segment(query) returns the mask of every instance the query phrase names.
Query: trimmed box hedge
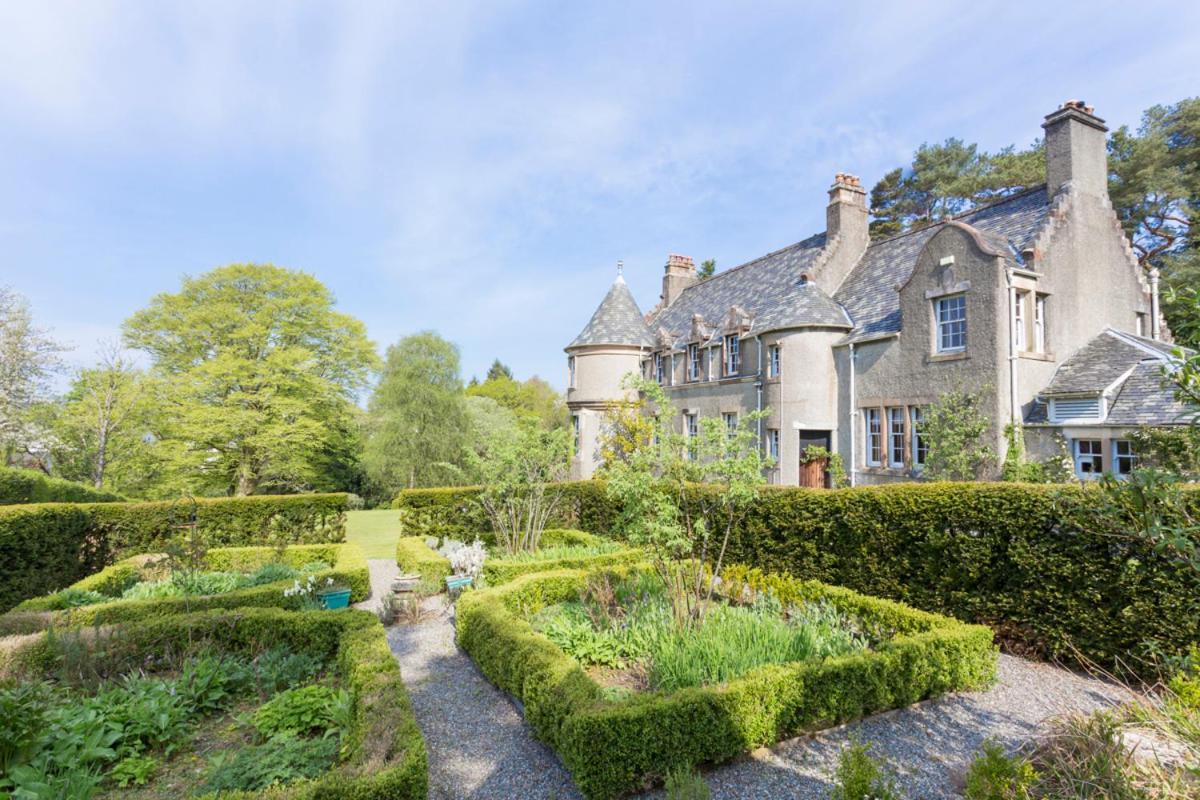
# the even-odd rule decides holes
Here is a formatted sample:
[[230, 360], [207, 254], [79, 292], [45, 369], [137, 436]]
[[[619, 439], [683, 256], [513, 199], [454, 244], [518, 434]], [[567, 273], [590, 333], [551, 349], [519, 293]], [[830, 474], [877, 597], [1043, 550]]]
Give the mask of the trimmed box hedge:
[[521, 701], [534, 734], [556, 751], [585, 797], [601, 800], [619, 797], [660, 780], [669, 768], [725, 761], [760, 746], [956, 690], [984, 687], [994, 680], [997, 658], [991, 630], [816, 582], [803, 582], [810, 599], [822, 599], [870, 624], [896, 631], [893, 637], [873, 651], [822, 660], [762, 667], [726, 684], [662, 692], [647, 692], [617, 701], [610, 700], [578, 664], [521, 618], [518, 610], [557, 603], [576, 596], [594, 570], [563, 570], [526, 575], [502, 586], [462, 595], [456, 607], [457, 640], [489, 680]]
[[[353, 610], [296, 612], [262, 608], [239, 608], [157, 618], [121, 626], [119, 636], [79, 639], [93, 648], [93, 664], [100, 668], [107, 659], [143, 653], [157, 656], [196, 652], [198, 647], [219, 652], [252, 653], [271, 647], [284, 647], [293, 652], [306, 652], [332, 662], [355, 700], [354, 722], [346, 738], [345, 758], [339, 766], [316, 779], [254, 793], [230, 793], [221, 797], [302, 800], [417, 800], [428, 796], [427, 752], [394, 656], [388, 647], [385, 630], [371, 613]], [[44, 634], [28, 638], [7, 649], [0, 676], [35, 680], [56, 675], [63, 637]], [[96, 649], [96, 641], [104, 641], [104, 650]]]
[[0, 467], [0, 505], [29, 504], [59, 502], [98, 502], [102, 503], [123, 502], [127, 499], [114, 493], [104, 491], [79, 483], [49, 476], [34, 470], [6, 467]]
[[[125, 559], [79, 581], [66, 588], [98, 592], [114, 596], [111, 601], [63, 610], [57, 601], [62, 591], [26, 600], [0, 618], [0, 635], [40, 630], [50, 626], [111, 624], [217, 608], [257, 607], [302, 608], [301, 597], [285, 597], [283, 591], [293, 584], [293, 579], [207, 596], [136, 599], [121, 599], [120, 593], [141, 579], [149, 554]], [[315, 561], [324, 561], [333, 567], [312, 574], [320, 586], [330, 579], [351, 589], [350, 602], [359, 602], [370, 597], [370, 585], [367, 561], [359, 546], [347, 544], [293, 545], [280, 556], [274, 548], [260, 547], [220, 548], [207, 551], [204, 561], [206, 570], [217, 571], [250, 572], [265, 564], [278, 561], [296, 568]]]
[[[177, 526], [191, 517], [191, 503], [153, 502], [145, 503], [32, 504], [0, 507], [0, 611], [6, 610], [22, 600], [55, 591], [118, 560], [134, 554], [157, 551], [181, 533]], [[344, 541], [348, 494], [316, 494], [304, 495], [198, 499], [195, 509], [198, 527], [210, 547], [267, 544], [274, 518], [282, 522], [294, 543], [328, 543]]]
[[[1146, 653], [1181, 654], [1200, 639], [1200, 574], [1143, 543], [1080, 530], [1070, 523], [1075, 510], [1089, 503], [1094, 487], [993, 483], [923, 483], [833, 490], [766, 487], [733, 531], [726, 560], [848, 587], [869, 595], [894, 599], [925, 610], [992, 625], [1006, 638], [1048, 658], [1088, 659], [1108, 668], [1133, 666]], [[607, 533], [620, 512], [606, 496], [603, 481], [565, 483], [567, 524]], [[453, 527], [462, 524], [458, 509], [470, 508], [479, 490], [466, 487], [442, 490], [412, 490], [401, 493], [396, 503], [425, 510], [429, 517]], [[1186, 492], [1194, 514], [1200, 515], [1199, 487]], [[689, 491], [692, 498], [711, 489], [698, 485]]]
[[[482, 532], [491, 531], [490, 521], [477, 500], [482, 490], [477, 486], [402, 490], [393, 501], [393, 508], [411, 511], [406, 523], [414, 535], [428, 535], [453, 538], [466, 541]], [[616, 510], [606, 495], [603, 483], [596, 481], [577, 481], [553, 484], [552, 489], [561, 495], [556, 512], [549, 521], [550, 527], [578, 529], [606, 534], [612, 530], [617, 517]]]
[[[510, 560], [497, 556], [490, 556], [485, 560], [482, 573], [486, 585], [491, 586], [502, 584], [522, 575], [559, 569], [605, 567], [636, 563], [644, 558], [642, 551], [632, 548], [625, 548], [614, 552], [597, 555], [541, 560]], [[420, 574], [424, 579], [440, 583], [453, 572], [449, 560], [426, 544], [425, 537], [400, 537], [397, 546], [397, 563], [402, 572]], [[540, 544], [549, 547], [572, 546], [594, 546], [607, 540], [580, 530], [568, 529], [545, 529]], [[482, 539], [483, 535], [469, 535], [463, 541]]]

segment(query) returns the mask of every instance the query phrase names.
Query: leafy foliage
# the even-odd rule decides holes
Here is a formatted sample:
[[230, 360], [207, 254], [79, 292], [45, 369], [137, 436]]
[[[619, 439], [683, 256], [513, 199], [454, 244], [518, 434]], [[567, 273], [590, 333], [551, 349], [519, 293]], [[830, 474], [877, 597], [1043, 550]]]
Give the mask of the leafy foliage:
[[831, 800], [901, 800], [901, 796], [879, 760], [870, 754], [869, 747], [858, 742], [853, 742], [842, 750], [837, 768], [834, 773]]
[[925, 409], [920, 424], [920, 433], [929, 448], [924, 469], [927, 476], [933, 479], [965, 481], [980, 479], [988, 475], [997, 457], [986, 439], [993, 423], [983, 410], [983, 394], [958, 389], [945, 393]]
[[301, 780], [315, 777], [327, 771], [337, 761], [338, 743], [336, 739], [305, 739], [290, 735], [272, 737], [262, 744], [242, 748], [231, 758], [218, 760], [213, 764], [202, 789], [207, 792], [256, 791]]
[[710, 800], [712, 795], [709, 786], [702, 776], [693, 769], [684, 767], [668, 770], [665, 781], [665, 789], [667, 800]]
[[1032, 797], [1030, 789], [1037, 776], [1036, 772], [1026, 760], [1018, 756], [1007, 754], [1002, 745], [993, 741], [984, 742], [981, 754], [971, 763], [965, 779], [964, 796], [967, 800], [1028, 800]]
[[171, 445], [176, 485], [202, 493], [250, 495], [266, 490], [285, 491], [320, 486], [327, 463], [322, 456], [346, 448], [341, 432], [350, 427], [353, 400], [378, 361], [362, 322], [334, 310], [333, 295], [312, 275], [268, 265], [233, 264], [184, 281], [180, 293], [156, 295], [148, 307], [128, 318], [123, 328], [126, 344], [148, 354], [171, 402], [170, 420], [160, 437]]
[[488, 443], [477, 467], [484, 487], [478, 499], [487, 516], [499, 547], [507, 554], [537, 550], [543, 532], [553, 517], [560, 499], [559, 493], [553, 484], [566, 479], [569, 470], [570, 434], [566, 429], [549, 430], [529, 424], [522, 424], [516, 431], [503, 433]]
[[318, 684], [283, 690], [256, 711], [253, 718], [253, 726], [263, 737], [268, 738], [283, 734], [303, 736], [316, 732], [335, 733], [338, 729], [338, 707], [344, 707], [349, 701], [349, 695], [343, 690], [338, 690]]
[[21, 463], [45, 465], [51, 443], [50, 433], [33, 416], [36, 405], [48, 395], [50, 377], [61, 368], [60, 355], [65, 348], [50, 337], [48, 333], [34, 324], [28, 302], [21, 296], [0, 285], [0, 457], [0, 467]]
[[[697, 435], [690, 438], [677, 428], [682, 418], [658, 383], [630, 375], [625, 377], [624, 386], [639, 393], [653, 428], [650, 436], [625, 437], [617, 425], [602, 438], [602, 450], [615, 454], [602, 468], [609, 498], [622, 510], [616, 530], [633, 544], [645, 548], [668, 591], [677, 620], [702, 619], [715, 591], [715, 576], [721, 569], [731, 532], [755, 498], [757, 488], [765, 483], [764, 471], [770, 464], [757, 445], [754, 426], [770, 412], [766, 410], [742, 416], [736, 429], [730, 431], [722, 420], [710, 417], [700, 420]], [[706, 483], [709, 489], [688, 503], [688, 485]], [[617, 409], [618, 418], [627, 412]]]

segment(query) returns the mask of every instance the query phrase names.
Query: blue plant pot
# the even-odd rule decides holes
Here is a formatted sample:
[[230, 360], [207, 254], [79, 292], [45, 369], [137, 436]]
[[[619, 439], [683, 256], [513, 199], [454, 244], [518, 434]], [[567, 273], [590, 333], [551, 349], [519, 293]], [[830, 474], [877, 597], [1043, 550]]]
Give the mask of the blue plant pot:
[[323, 608], [330, 610], [348, 608], [351, 591], [350, 589], [342, 589], [323, 593], [317, 594]]
[[456, 575], [446, 577], [445, 579], [448, 591], [453, 591], [463, 589], [472, 584], [472, 578], [469, 574], [460, 576]]

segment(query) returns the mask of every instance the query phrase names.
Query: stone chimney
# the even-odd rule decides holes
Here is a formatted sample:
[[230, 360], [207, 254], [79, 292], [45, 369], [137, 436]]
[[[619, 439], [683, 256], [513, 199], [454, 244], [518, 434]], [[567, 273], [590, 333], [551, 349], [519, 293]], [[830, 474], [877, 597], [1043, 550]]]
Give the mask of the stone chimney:
[[1065, 183], [1069, 182], [1076, 191], [1096, 197], [1106, 197], [1108, 189], [1106, 138], [1107, 128], [1102, 119], [1094, 115], [1093, 108], [1078, 100], [1068, 100], [1056, 111], [1046, 116], [1044, 121], [1048, 194], [1052, 199]]
[[674, 302], [685, 289], [698, 281], [697, 271], [693, 260], [690, 256], [670, 254], [667, 260], [662, 286], [661, 303], [664, 308]]
[[[869, 226], [865, 192], [858, 177], [847, 173], [838, 173], [829, 191], [829, 203], [827, 207], [826, 254], [809, 278], [823, 290], [832, 294], [861, 257], [869, 243]], [[831, 248], [836, 238], [837, 244]]]

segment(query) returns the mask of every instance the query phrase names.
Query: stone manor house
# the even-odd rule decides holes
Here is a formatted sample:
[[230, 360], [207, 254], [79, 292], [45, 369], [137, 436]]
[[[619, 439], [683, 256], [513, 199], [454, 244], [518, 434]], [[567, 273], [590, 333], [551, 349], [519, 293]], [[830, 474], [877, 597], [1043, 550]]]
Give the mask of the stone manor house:
[[928, 450], [918, 430], [923, 409], [949, 390], [982, 392], [995, 450], [1003, 459], [1007, 424], [1023, 425], [1028, 456], [1037, 459], [1059, 455], [1065, 439], [1078, 477], [1130, 471], [1135, 456], [1126, 435], [1140, 425], [1182, 424], [1185, 412], [1161, 377], [1173, 350], [1159, 313], [1157, 276], [1139, 267], [1108, 198], [1105, 123], [1080, 101], [1070, 101], [1044, 119], [1047, 183], [933, 225], [871, 242], [865, 192], [857, 177], [839, 173], [830, 189], [825, 231], [705, 279], [699, 279], [692, 258], [672, 254], [667, 260], [659, 303], [644, 315], [620, 275], [578, 337], [568, 347], [568, 400], [576, 433], [575, 478], [593, 475], [606, 406], [628, 395], [620, 385], [625, 374], [635, 371], [662, 383], [681, 412], [680, 431], [695, 432], [700, 417], [721, 416], [729, 426], [753, 409], [768, 408], [771, 416], [760, 425], [760, 444], [775, 460], [771, 483], [820, 486], [828, 480], [824, 464], [801, 457], [814, 444], [840, 454], [854, 485], [918, 478]]

